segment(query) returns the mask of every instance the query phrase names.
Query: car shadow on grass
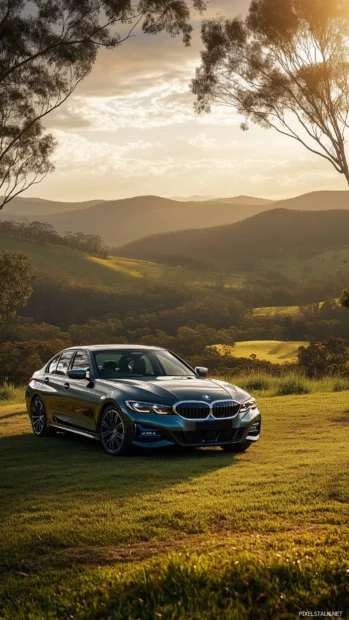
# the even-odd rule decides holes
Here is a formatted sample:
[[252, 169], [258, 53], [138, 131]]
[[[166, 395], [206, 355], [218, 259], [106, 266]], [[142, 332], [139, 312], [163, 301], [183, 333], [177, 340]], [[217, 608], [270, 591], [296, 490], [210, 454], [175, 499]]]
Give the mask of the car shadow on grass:
[[22, 434], [11, 435], [0, 437], [0, 502], [6, 514], [15, 514], [21, 504], [40, 499], [41, 506], [46, 500], [56, 502], [60, 496], [63, 505], [75, 499], [83, 504], [91, 502], [125, 500], [144, 493], [155, 493], [212, 473], [222, 468], [228, 467], [242, 457], [224, 453], [220, 448], [188, 449], [174, 447], [138, 450], [128, 457], [110, 457], [103, 452], [99, 442], [69, 433], [57, 433], [54, 437], [37, 438], [25, 430]]

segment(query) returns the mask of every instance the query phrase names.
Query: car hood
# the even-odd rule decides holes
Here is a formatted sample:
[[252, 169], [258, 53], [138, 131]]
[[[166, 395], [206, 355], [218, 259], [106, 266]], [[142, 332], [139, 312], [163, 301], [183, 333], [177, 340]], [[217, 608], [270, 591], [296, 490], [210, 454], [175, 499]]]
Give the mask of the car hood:
[[100, 380], [100, 383], [109, 388], [115, 398], [130, 399], [135, 399], [147, 402], [153, 402], [172, 405], [179, 401], [186, 400], [205, 400], [202, 396], [209, 396], [208, 402], [212, 402], [216, 400], [233, 399], [239, 402], [243, 402], [251, 398], [248, 393], [234, 385], [221, 381], [209, 379], [189, 378], [156, 377], [158, 378], [144, 378], [144, 380], [135, 379], [111, 380]]

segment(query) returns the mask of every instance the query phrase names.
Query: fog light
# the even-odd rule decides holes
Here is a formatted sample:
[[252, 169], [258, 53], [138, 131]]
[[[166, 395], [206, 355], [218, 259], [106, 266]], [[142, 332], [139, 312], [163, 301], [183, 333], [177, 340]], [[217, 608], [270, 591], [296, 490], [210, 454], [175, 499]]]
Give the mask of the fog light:
[[145, 441], [143, 442], [152, 441], [157, 441], [162, 440], [162, 436], [160, 432], [154, 429], [144, 426], [140, 425], [136, 425], [136, 435], [135, 437], [136, 441]]
[[248, 432], [248, 435], [257, 436], [260, 434], [260, 429], [261, 423], [260, 425], [260, 420], [255, 421]]

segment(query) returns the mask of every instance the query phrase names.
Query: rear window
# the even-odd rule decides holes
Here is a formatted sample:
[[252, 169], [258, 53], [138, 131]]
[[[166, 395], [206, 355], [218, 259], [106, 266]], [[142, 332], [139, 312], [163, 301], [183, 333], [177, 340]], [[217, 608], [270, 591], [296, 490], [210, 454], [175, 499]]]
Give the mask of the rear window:
[[55, 374], [61, 375], [65, 375], [69, 366], [71, 359], [73, 355], [74, 351], [65, 351], [67, 352], [63, 352], [60, 358], [56, 369]]

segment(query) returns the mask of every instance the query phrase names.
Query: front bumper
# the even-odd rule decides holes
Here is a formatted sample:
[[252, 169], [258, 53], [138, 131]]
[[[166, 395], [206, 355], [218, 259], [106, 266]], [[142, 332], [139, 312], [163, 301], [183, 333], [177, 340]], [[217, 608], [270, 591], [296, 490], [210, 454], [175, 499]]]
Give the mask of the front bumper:
[[198, 421], [185, 419], [175, 414], [165, 415], [153, 414], [137, 414], [123, 406], [122, 410], [128, 417], [134, 445], [151, 448], [175, 445], [191, 447], [216, 446], [239, 443], [247, 441], [252, 443], [259, 441], [261, 426], [261, 414], [258, 408], [247, 410], [231, 419], [227, 419]]

